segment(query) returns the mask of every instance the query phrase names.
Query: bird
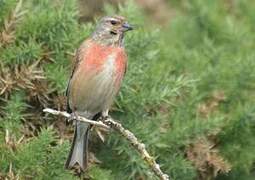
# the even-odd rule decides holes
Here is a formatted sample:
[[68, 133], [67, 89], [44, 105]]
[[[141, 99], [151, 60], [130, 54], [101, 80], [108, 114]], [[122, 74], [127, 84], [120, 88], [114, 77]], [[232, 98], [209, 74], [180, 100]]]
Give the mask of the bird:
[[[133, 30], [133, 26], [129, 24], [125, 17], [117, 15], [107, 16], [100, 19], [93, 33], [86, 39], [82, 42], [75, 55], [75, 63], [66, 89], [67, 105], [67, 112], [71, 114], [71, 118], [76, 119], [78, 115], [88, 119], [97, 120], [98, 116], [104, 117], [108, 117], [109, 108], [110, 108], [119, 90], [127, 68], [127, 56], [124, 45], [124, 36], [127, 31]], [[90, 124], [76, 120], [74, 123], [75, 129], [71, 148], [64, 168], [70, 169], [78, 167], [83, 172], [88, 168], [88, 142], [91, 126]]]

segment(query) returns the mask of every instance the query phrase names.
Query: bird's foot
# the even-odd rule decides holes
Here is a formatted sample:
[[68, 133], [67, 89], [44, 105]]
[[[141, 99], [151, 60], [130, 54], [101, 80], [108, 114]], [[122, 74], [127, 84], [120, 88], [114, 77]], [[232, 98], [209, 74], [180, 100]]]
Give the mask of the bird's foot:
[[107, 119], [111, 118], [108, 113], [109, 111], [110, 110], [105, 110], [104, 112], [103, 110], [101, 117], [100, 116], [99, 121], [105, 122]]
[[96, 133], [101, 141], [104, 142], [105, 142], [105, 133], [106, 133], [104, 129], [101, 129], [96, 127], [94, 128]]
[[[101, 140], [103, 142], [105, 142], [105, 136], [108, 131], [108, 130], [100, 128], [101, 127], [94, 127], [95, 130], [98, 136]], [[103, 122], [103, 123], [109, 118], [111, 117], [108, 115], [108, 110], [106, 110], [102, 112], [101, 115], [97, 120]]]
[[111, 118], [108, 114], [107, 116], [101, 116], [99, 119], [99, 121], [104, 122], [108, 119]]

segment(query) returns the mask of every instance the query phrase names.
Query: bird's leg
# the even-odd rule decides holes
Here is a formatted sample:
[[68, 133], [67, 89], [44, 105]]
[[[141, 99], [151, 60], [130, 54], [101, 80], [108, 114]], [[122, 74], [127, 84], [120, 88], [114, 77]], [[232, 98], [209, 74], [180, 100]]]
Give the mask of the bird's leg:
[[[108, 132], [106, 129], [103, 129], [96, 127], [94, 128], [97, 134], [102, 141], [103, 142], [105, 142], [105, 133]], [[108, 112], [109, 112], [108, 108], [107, 110], [102, 111], [101, 116], [98, 120], [104, 122], [109, 118]]]
[[100, 119], [100, 120], [104, 122], [106, 120], [110, 117], [109, 114], [109, 109], [105, 109], [107, 110], [102, 111], [102, 115]]

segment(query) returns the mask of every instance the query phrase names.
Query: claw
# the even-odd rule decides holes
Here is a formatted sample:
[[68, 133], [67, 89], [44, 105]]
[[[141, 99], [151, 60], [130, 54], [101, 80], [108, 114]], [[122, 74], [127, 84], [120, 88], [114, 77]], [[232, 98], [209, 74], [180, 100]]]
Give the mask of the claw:
[[98, 136], [102, 142], [105, 142], [105, 138], [104, 134], [101, 134], [103, 133], [99, 130], [101, 129], [95, 128], [95, 130]]
[[102, 122], [104, 122], [111, 117], [108, 115], [106, 116], [101, 116], [98, 120]]
[[99, 121], [105, 122], [109, 117], [110, 119], [109, 113], [108, 115], [109, 110], [105, 110], [104, 112], [103, 110], [101, 117], [100, 116]]

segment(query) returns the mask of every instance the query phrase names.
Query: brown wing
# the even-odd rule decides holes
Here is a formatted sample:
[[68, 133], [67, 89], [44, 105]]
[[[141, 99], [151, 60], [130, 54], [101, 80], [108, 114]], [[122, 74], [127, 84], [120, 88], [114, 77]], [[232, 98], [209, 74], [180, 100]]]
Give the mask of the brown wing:
[[89, 45], [89, 41], [84, 41], [81, 45], [77, 50], [75, 54], [75, 58], [74, 56], [75, 61], [74, 63], [72, 72], [70, 77], [68, 83], [65, 94], [67, 97], [67, 112], [70, 113], [72, 112], [72, 110], [69, 105], [69, 88], [70, 82], [73, 76], [77, 69], [77, 68], [82, 60], [83, 60], [84, 54]]

